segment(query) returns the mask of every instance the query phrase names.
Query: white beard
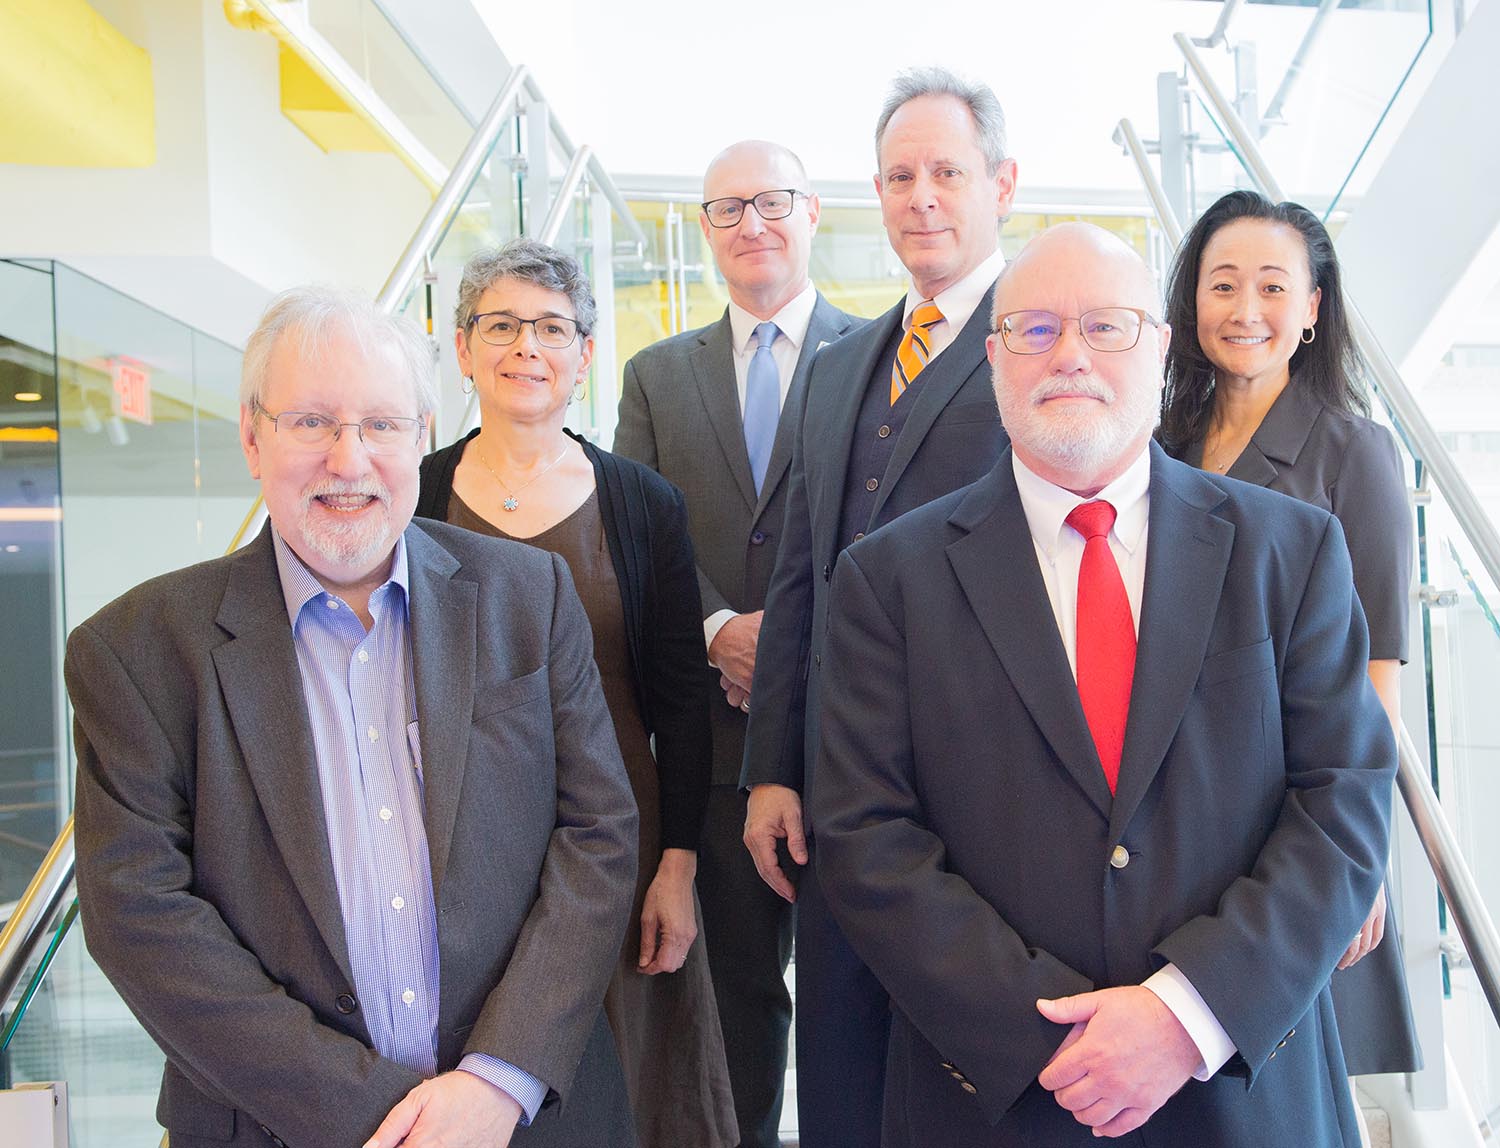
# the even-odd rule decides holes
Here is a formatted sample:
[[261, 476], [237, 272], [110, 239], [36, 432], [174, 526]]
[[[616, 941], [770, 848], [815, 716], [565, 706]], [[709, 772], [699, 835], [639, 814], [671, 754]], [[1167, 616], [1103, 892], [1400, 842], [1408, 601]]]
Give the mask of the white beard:
[[[372, 478], [354, 484], [324, 479], [303, 491], [299, 512], [300, 533], [307, 546], [325, 560], [341, 566], [361, 569], [376, 562], [394, 544], [390, 534], [390, 516], [391, 493], [383, 484]], [[345, 521], [338, 521], [338, 512], [325, 509], [314, 514], [313, 504], [322, 495], [368, 495], [375, 499], [375, 507]]]
[[[1059, 472], [1084, 474], [1096, 472], [1120, 458], [1142, 433], [1154, 429], [1160, 419], [1160, 397], [1158, 389], [1132, 386], [1117, 393], [1090, 376], [1051, 376], [1019, 402], [1009, 401], [1005, 387], [996, 387], [1003, 424], [1012, 440]], [[1049, 408], [1045, 400], [1062, 393], [1081, 393], [1101, 401], [1099, 406], [1088, 404]]]

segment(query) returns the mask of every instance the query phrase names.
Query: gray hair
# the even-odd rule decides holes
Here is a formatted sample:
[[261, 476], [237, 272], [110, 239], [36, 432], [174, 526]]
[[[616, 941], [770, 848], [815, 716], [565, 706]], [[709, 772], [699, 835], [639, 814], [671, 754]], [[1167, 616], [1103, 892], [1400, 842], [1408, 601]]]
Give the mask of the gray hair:
[[360, 291], [326, 285], [306, 285], [285, 290], [271, 301], [247, 342], [241, 370], [240, 402], [247, 407], [264, 409], [262, 401], [268, 382], [270, 361], [282, 337], [296, 338], [299, 356], [314, 360], [326, 351], [335, 335], [347, 335], [368, 355], [380, 348], [393, 354], [410, 383], [419, 415], [425, 417], [438, 405], [433, 369], [435, 354], [427, 336], [411, 318], [383, 311], [371, 297]]
[[889, 122], [899, 108], [911, 100], [925, 96], [951, 96], [963, 103], [969, 111], [975, 128], [976, 141], [985, 158], [989, 176], [995, 175], [1006, 158], [1006, 129], [1003, 109], [992, 89], [982, 82], [965, 80], [947, 69], [937, 66], [926, 66], [904, 70], [894, 79], [877, 121], [875, 136], [878, 168], [880, 147]]
[[550, 246], [528, 237], [518, 237], [499, 247], [480, 251], [471, 257], [464, 266], [455, 309], [455, 324], [459, 330], [465, 330], [476, 313], [478, 302], [484, 292], [500, 280], [512, 279], [564, 294], [572, 304], [580, 332], [586, 336], [594, 329], [597, 315], [596, 304], [589, 279], [576, 259]]

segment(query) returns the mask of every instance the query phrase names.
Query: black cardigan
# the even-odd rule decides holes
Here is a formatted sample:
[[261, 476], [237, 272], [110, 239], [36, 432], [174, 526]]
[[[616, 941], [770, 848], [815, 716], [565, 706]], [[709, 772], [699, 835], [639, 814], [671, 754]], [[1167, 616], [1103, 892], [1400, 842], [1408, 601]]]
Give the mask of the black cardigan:
[[[604, 532], [621, 592], [624, 621], [636, 693], [647, 732], [653, 736], [660, 784], [661, 847], [697, 850], [711, 777], [712, 750], [709, 716], [711, 678], [704, 644], [700, 596], [682, 492], [648, 467], [600, 449], [571, 432], [564, 431], [580, 443], [593, 466]], [[479, 433], [477, 429], [462, 440], [428, 455], [422, 462], [416, 515], [446, 521], [454, 473], [468, 442]]]

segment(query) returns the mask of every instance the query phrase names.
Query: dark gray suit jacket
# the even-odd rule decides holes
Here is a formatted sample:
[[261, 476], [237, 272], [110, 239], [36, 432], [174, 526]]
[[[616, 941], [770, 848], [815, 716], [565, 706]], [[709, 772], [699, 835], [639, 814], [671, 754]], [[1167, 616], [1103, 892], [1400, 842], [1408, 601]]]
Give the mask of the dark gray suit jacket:
[[1368, 909], [1384, 870], [1395, 746], [1366, 672], [1367, 642], [1339, 522], [1325, 511], [1172, 461], [1153, 444], [1147, 560], [1135, 676], [1117, 793], [1110, 796], [1050, 606], [1007, 452], [990, 475], [853, 545], [839, 562], [834, 591], [823, 700], [821, 778], [813, 799], [820, 881], [845, 933], [894, 1000], [887, 1142], [941, 1148], [1098, 1143], [1035, 1080], [1067, 1031], [1040, 1018], [1034, 1001], [1109, 986], [1138, 984], [1168, 961], [1188, 976], [1239, 1051], [1209, 1082], [1191, 1081], [1146, 1124], [1139, 1143], [1247, 1148], [1286, 1143], [1326, 1148], [1359, 1144], [1326, 982]]
[[[812, 363], [822, 344], [831, 344], [865, 322], [832, 306], [819, 294], [785, 402], [761, 493], [756, 496], [745, 444], [734, 370], [731, 326], [727, 311], [717, 323], [658, 342], [636, 354], [626, 363], [613, 451], [653, 467], [685, 494], [697, 563], [704, 618], [726, 608], [742, 614], [762, 609], [779, 545], [794, 438]], [[724, 704], [716, 687], [712, 710], [714, 742], [714, 784], [737, 783], [743, 756], [745, 721], [743, 713]]]
[[[78, 885], [89, 950], [169, 1059], [158, 1114], [174, 1138], [249, 1139], [258, 1123], [292, 1146], [361, 1143], [419, 1077], [373, 1051], [354, 993], [299, 669], [268, 528], [241, 552], [148, 581], [77, 627], [67, 643], [66, 676], [76, 715]], [[412, 659], [440, 952], [439, 1071], [451, 1069], [467, 1051], [500, 1056], [565, 1095], [595, 1025], [631, 906], [637, 851], [637, 815], [595, 669], [589, 626], [563, 561], [544, 552], [427, 521], [407, 528]]]
[[[885, 314], [827, 349], [813, 363], [792, 455], [782, 541], [768, 594], [753, 686], [754, 699], [741, 784], [776, 783], [804, 792], [817, 745], [818, 699], [830, 580], [835, 559], [847, 540], [838, 537], [855, 426], [867, 387], [889, 379], [893, 341], [903, 319], [904, 298]], [[985, 348], [993, 293], [990, 289], [951, 345], [922, 372], [917, 396], [883, 480], [866, 533], [987, 473], [1007, 441], [997, 410]]]

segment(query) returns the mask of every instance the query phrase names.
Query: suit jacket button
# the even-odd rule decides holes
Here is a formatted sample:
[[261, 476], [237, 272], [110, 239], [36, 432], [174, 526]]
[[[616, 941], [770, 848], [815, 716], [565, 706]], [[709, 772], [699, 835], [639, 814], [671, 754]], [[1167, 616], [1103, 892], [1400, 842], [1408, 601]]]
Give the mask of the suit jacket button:
[[346, 993], [338, 996], [335, 1001], [336, 1007], [340, 1013], [347, 1015], [352, 1014], [358, 1009], [358, 1003], [355, 997], [350, 994]]
[[943, 1069], [951, 1072], [955, 1070], [955, 1065], [949, 1062], [940, 1062], [940, 1064]]
[[1112, 851], [1109, 860], [1109, 864], [1116, 869], [1123, 869], [1130, 863], [1130, 856], [1128, 850], [1122, 845], [1116, 845]]
[[879, 489], [879, 478], [872, 477], [867, 480], [865, 487], [868, 492], [873, 492]]
[[767, 540], [767, 535], [762, 530], [757, 530], [752, 533], [750, 540], [752, 545], [761, 545]]
[[971, 1083], [965, 1081], [959, 1086], [968, 1094], [973, 1095], [977, 1093], [977, 1088]]
[[856, 533], [853, 537], [853, 541], [857, 541], [861, 540], [865, 536], [864, 532], [856, 532]]
[[879, 438], [884, 439], [888, 437], [892, 433], [890, 425], [882, 425], [877, 432]]

